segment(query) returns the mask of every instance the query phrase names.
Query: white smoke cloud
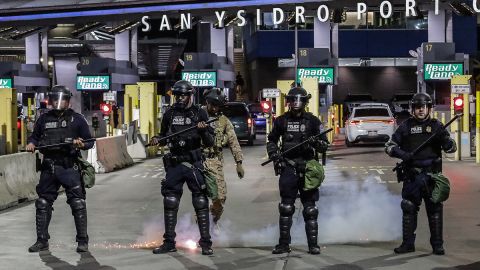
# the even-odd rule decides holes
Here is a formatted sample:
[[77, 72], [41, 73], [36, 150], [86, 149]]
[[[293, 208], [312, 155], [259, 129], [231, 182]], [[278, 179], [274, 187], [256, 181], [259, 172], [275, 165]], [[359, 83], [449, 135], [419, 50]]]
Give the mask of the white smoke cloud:
[[[373, 241], [388, 241], [397, 239], [401, 237], [401, 221], [400, 196], [392, 194], [385, 185], [366, 179], [368, 181], [349, 181], [327, 182], [320, 189], [320, 199], [317, 203], [319, 211], [319, 244], [338, 243], [366, 242]], [[217, 247], [247, 247], [270, 246], [277, 244], [279, 235], [278, 223], [270, 224], [254, 230], [244, 231], [239, 231], [233, 222], [227, 219], [222, 219], [218, 230], [213, 224], [211, 230], [213, 245]], [[185, 247], [188, 240], [198, 241], [199, 237], [198, 228], [192, 213], [180, 216], [176, 227], [177, 237], [177, 246]], [[137, 241], [138, 245], [149, 243], [161, 244], [163, 239], [164, 224], [163, 217], [157, 217], [145, 223], [143, 235]], [[306, 245], [306, 239], [301, 205], [298, 199], [291, 232], [293, 245]], [[278, 207], [271, 207], [274, 212], [275, 220], [278, 220]]]

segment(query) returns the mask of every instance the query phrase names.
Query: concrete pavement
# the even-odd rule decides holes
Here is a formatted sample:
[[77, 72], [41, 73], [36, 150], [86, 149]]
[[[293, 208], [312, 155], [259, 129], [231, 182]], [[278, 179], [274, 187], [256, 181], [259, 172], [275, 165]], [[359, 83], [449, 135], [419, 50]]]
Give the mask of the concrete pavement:
[[54, 205], [55, 209], [50, 228], [50, 251], [37, 254], [29, 254], [26, 249], [35, 241], [34, 214], [34, 205], [30, 203], [0, 213], [0, 269], [226, 269], [462, 269], [480, 269], [480, 219], [478, 210], [480, 186], [479, 180], [480, 167], [470, 162], [445, 162], [445, 173], [452, 181], [452, 195], [445, 205], [445, 240], [446, 256], [435, 256], [430, 254], [428, 225], [423, 207], [420, 213], [417, 235], [417, 252], [399, 256], [393, 254], [393, 248], [400, 243], [401, 233], [400, 186], [391, 171], [395, 161], [385, 155], [382, 147], [369, 145], [346, 148], [339, 140], [329, 155], [326, 180], [321, 189], [319, 228], [319, 237], [323, 253], [318, 256], [307, 255], [301, 213], [301, 206], [298, 202], [292, 234], [294, 251], [288, 255], [271, 255], [271, 247], [276, 243], [278, 236], [277, 222], [278, 186], [271, 166], [259, 166], [265, 155], [264, 138], [259, 137], [254, 147], [243, 147], [245, 154], [246, 179], [238, 180], [231, 155], [226, 153], [226, 175], [229, 189], [225, 213], [218, 227], [212, 228], [215, 254], [209, 257], [201, 256], [198, 250], [188, 249], [189, 240], [198, 241], [198, 230], [193, 218], [190, 193], [186, 188], [182, 198], [177, 229], [177, 243], [181, 248], [177, 254], [153, 255], [150, 249], [162, 241], [163, 221], [163, 210], [160, 186], [164, 173], [160, 158], [138, 162], [132, 167], [115, 172], [98, 176], [98, 185], [87, 192], [90, 244], [91, 254], [75, 254], [75, 231], [72, 217], [64, 195], [60, 196]]

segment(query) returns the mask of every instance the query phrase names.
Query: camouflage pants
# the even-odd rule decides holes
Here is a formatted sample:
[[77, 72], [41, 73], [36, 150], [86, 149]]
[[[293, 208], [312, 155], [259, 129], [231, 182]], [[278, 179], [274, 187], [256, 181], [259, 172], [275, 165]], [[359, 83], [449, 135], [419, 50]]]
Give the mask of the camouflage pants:
[[220, 218], [222, 214], [224, 209], [223, 204], [225, 203], [227, 190], [223, 170], [223, 160], [222, 156], [217, 158], [207, 158], [204, 164], [204, 166], [208, 168], [215, 176], [218, 188], [218, 199], [214, 200], [210, 208], [211, 213], [213, 217], [213, 221], [216, 223]]

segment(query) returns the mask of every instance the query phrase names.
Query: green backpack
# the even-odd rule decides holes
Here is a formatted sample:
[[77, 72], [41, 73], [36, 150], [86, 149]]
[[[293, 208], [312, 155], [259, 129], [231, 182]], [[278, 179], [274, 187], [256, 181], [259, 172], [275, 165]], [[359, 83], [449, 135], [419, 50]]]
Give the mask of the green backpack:
[[449, 198], [450, 188], [450, 183], [447, 177], [440, 173], [430, 173], [427, 175], [431, 176], [435, 183], [432, 193], [432, 202], [437, 203], [443, 202], [447, 200]]
[[202, 190], [206, 189], [206, 193], [209, 198], [215, 201], [218, 197], [218, 187], [214, 173], [212, 171], [205, 167], [202, 169], [196, 167], [191, 164], [186, 162], [182, 162], [182, 166], [183, 165], [191, 169], [196, 169], [201, 173], [204, 178], [205, 184], [205, 186], [199, 186]]
[[320, 164], [317, 160], [313, 159], [306, 162], [305, 178], [304, 191], [312, 190], [317, 188], [321, 185], [325, 178], [324, 168], [322, 164]]
[[95, 184], [95, 170], [93, 166], [87, 161], [80, 157], [77, 158], [78, 162], [80, 166], [81, 175], [83, 183], [86, 188], [90, 188], [94, 186]]

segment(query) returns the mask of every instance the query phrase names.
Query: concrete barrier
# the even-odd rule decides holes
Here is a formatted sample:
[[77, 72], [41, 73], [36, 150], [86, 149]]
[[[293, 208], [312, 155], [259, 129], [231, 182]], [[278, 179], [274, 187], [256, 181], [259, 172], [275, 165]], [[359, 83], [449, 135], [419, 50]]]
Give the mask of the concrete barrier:
[[36, 164], [35, 155], [28, 153], [18, 153], [15, 154], [0, 156], [0, 209], [4, 209], [16, 205], [19, 201], [32, 200], [38, 198], [35, 189], [41, 174], [36, 172]]
[[117, 136], [107, 137], [101, 138], [97, 138], [94, 148], [90, 149], [88, 153], [88, 161], [94, 166], [97, 173], [105, 173], [109, 172], [129, 166], [133, 164], [133, 160], [127, 151], [126, 139], [126, 135], [121, 135]]

